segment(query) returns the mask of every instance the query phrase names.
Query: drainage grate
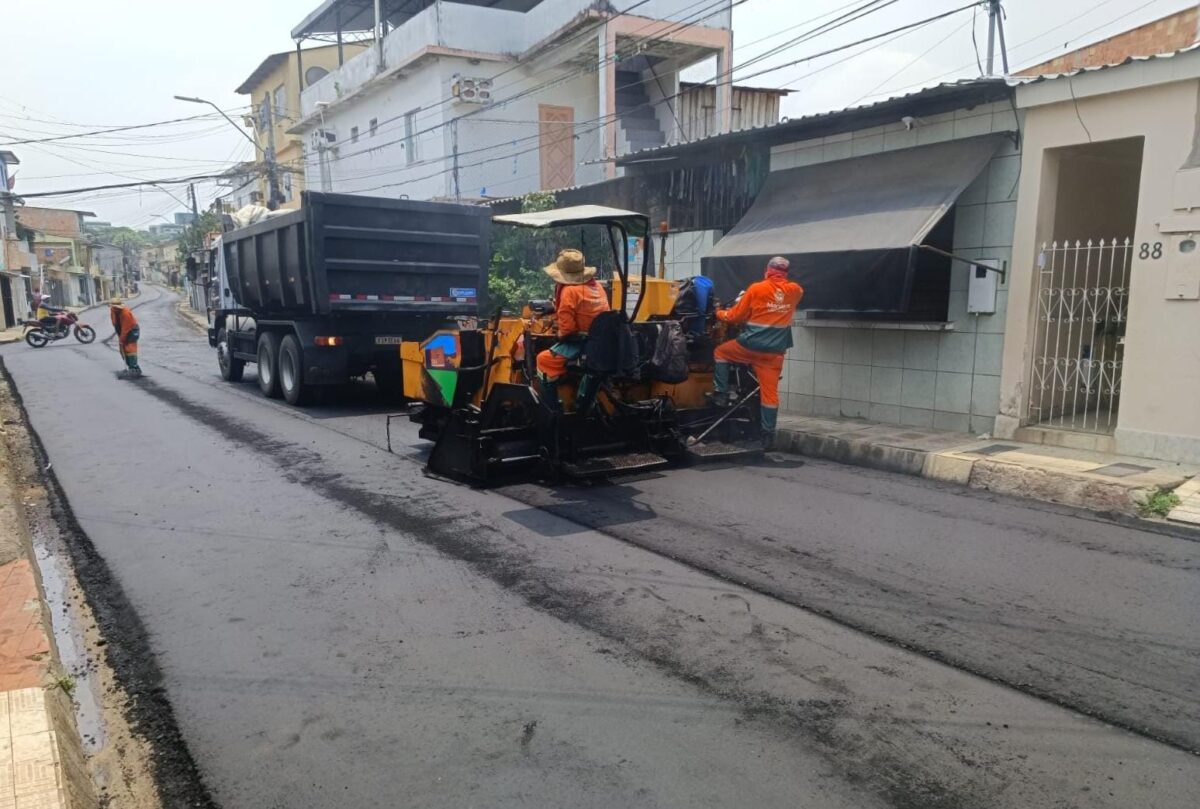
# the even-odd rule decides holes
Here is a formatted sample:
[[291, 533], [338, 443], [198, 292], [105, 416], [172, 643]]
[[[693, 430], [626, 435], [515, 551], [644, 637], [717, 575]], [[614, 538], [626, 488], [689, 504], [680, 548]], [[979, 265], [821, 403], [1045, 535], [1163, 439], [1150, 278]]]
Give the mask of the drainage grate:
[[1123, 477], [1130, 476], [1146, 472], [1153, 471], [1153, 468], [1127, 463], [1116, 463], [1088, 471], [1090, 474], [1094, 474], [1113, 477]]
[[1014, 445], [994, 444], [978, 449], [970, 451], [970, 454], [975, 454], [989, 456], [996, 455], [1005, 452], [1017, 450], [1021, 449], [1021, 447]]

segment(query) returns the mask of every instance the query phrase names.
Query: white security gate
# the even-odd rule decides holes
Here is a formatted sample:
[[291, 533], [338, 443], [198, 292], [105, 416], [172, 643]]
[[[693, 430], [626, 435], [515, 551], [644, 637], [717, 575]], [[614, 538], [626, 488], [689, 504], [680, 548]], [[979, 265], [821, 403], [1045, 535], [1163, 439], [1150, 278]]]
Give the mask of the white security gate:
[[1128, 239], [1105, 241], [1066, 241], [1044, 244], [1038, 258], [1036, 323], [1031, 370], [1029, 410], [1030, 422], [1063, 429], [1108, 433], [1115, 429], [1120, 393], [1129, 293], [1132, 242]]

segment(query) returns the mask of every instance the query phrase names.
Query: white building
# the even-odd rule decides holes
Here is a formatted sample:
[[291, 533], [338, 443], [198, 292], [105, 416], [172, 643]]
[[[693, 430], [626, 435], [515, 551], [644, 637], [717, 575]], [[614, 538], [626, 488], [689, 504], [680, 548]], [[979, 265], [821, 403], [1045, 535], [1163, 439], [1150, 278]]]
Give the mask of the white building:
[[[373, 5], [356, 0], [326, 0], [292, 31], [293, 38], [343, 42], [384, 33], [375, 43], [302, 92], [300, 121], [289, 131], [305, 136], [307, 187], [331, 191], [429, 199], [481, 200], [616, 178], [615, 156], [680, 141], [689, 135], [730, 131], [733, 114], [729, 81], [732, 49], [731, 1], [675, 0], [380, 0], [381, 20], [375, 21]], [[710, 102], [684, 106], [680, 71], [705, 60], [715, 61], [717, 82]], [[769, 121], [742, 114], [740, 124], [747, 127], [774, 122], [779, 114], [777, 100]], [[713, 120], [696, 123], [697, 111]]]

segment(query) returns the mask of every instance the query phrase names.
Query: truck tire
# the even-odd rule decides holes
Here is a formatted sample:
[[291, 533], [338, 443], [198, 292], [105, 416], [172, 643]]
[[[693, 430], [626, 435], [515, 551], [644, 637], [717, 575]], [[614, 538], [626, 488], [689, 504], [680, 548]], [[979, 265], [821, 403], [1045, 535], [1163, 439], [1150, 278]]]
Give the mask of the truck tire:
[[269, 398], [280, 398], [280, 393], [278, 366], [278, 359], [280, 340], [278, 333], [266, 332], [259, 336], [257, 352], [257, 368], [259, 387], [263, 394]]
[[295, 335], [287, 334], [281, 341], [278, 354], [278, 367], [279, 387], [286, 402], [291, 405], [302, 406], [308, 403], [311, 398], [312, 386], [303, 383], [303, 355], [299, 341]]
[[246, 362], [233, 356], [231, 347], [229, 346], [227, 330], [223, 328], [218, 331], [217, 338], [217, 355], [221, 376], [226, 381], [234, 383], [242, 381]]

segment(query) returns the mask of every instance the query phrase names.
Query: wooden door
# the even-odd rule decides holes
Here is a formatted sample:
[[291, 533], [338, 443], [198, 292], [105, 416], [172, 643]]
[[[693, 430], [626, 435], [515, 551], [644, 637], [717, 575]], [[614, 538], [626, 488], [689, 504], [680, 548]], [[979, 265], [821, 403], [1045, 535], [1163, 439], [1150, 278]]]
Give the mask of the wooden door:
[[570, 107], [539, 104], [539, 115], [540, 189], [545, 190], [564, 188], [575, 184], [575, 175], [574, 109]]

